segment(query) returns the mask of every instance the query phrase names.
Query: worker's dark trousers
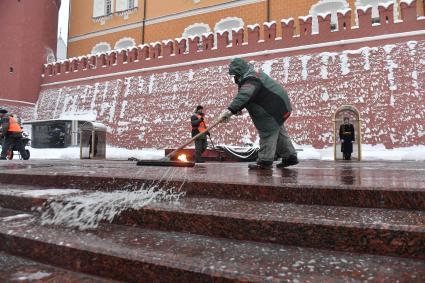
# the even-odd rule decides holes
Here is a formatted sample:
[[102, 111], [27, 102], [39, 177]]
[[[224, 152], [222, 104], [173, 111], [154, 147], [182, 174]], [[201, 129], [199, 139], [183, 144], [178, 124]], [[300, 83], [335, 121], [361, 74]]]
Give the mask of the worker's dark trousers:
[[195, 161], [198, 162], [203, 161], [202, 157], [201, 157], [203, 153], [207, 148], [207, 139], [205, 138], [200, 138], [202, 139], [197, 139], [195, 142]]
[[268, 164], [272, 164], [275, 156], [281, 157], [283, 159], [287, 159], [292, 156], [297, 157], [297, 153], [293, 145], [290, 137], [284, 125], [272, 132], [259, 132], [260, 142], [260, 147], [258, 155], [258, 162], [262, 162]]
[[5, 138], [4, 138], [2, 146], [1, 157], [0, 159], [6, 159], [8, 149], [13, 148], [19, 151], [21, 155], [22, 159], [27, 160], [29, 157], [26, 151], [22, 141], [22, 137], [10, 136]]

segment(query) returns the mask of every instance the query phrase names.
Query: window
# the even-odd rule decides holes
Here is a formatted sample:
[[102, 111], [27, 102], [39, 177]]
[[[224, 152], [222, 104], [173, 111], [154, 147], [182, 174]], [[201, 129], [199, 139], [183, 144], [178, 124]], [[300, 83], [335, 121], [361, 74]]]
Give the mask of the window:
[[338, 19], [337, 14], [338, 10], [343, 10], [349, 8], [349, 5], [346, 0], [320, 0], [315, 4], [311, 8], [309, 14], [313, 17], [312, 22], [312, 32], [317, 33], [319, 29], [318, 26], [318, 14], [324, 14], [331, 13], [331, 30], [338, 30]]
[[105, 42], [101, 42], [97, 44], [92, 48], [91, 54], [104, 53], [111, 50], [111, 47], [109, 43]]
[[[184, 31], [182, 35], [182, 37], [186, 38], [187, 39], [192, 37], [199, 36], [200, 40], [199, 43], [198, 50], [201, 50], [202, 48], [202, 35], [211, 32], [211, 30], [208, 24], [200, 23], [195, 23], [195, 24], [188, 26]], [[190, 45], [187, 45], [187, 49], [188, 47]]]
[[109, 16], [115, 11], [113, 10], [114, 4], [114, 0], [93, 0], [93, 18], [97, 19], [100, 18], [104, 21], [105, 17]]
[[105, 7], [105, 15], [108, 15], [112, 13], [112, 0], [106, 0]]
[[242, 19], [235, 17], [229, 17], [219, 21], [215, 26], [215, 33], [221, 33], [227, 31], [229, 32], [229, 39], [231, 42], [232, 38], [232, 30], [234, 30], [245, 27], [244, 26], [244, 23]]
[[116, 11], [119, 12], [123, 12], [129, 10], [131, 10], [138, 7], [138, 1], [136, 0], [116, 0]]
[[129, 37], [125, 37], [117, 41], [115, 45], [114, 49], [127, 49], [136, 46], [135, 40], [134, 39]]

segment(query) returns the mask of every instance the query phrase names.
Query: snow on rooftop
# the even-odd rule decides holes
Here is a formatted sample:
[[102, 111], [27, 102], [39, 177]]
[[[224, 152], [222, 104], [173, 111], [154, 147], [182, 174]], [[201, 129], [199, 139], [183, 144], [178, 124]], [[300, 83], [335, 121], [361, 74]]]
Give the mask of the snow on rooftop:
[[174, 41], [170, 39], [166, 40], [164, 40], [161, 42], [165, 45], [167, 45], [171, 43], [172, 45], [174, 42]]
[[267, 28], [271, 28], [271, 26], [276, 24], [276, 21], [272, 21], [270, 22], [264, 22], [263, 25], [269, 27]]
[[237, 33], [241, 31], [242, 30], [243, 32], [244, 28], [242, 27], [238, 27], [236, 28], [232, 28], [232, 32], [233, 31]]
[[401, 3], [399, 4], [404, 3], [410, 6], [414, 1], [417, 1], [415, 0], [402, 0], [399, 2]]
[[255, 30], [256, 28], [260, 28], [260, 25], [259, 24], [255, 24], [253, 25], [247, 25], [247, 28], [250, 30]]
[[318, 13], [317, 16], [323, 18], [324, 20], [327, 16], [332, 15], [332, 12], [327, 11], [329, 12]]
[[350, 12], [351, 12], [351, 8], [345, 8], [347, 9], [338, 10], [337, 13], [339, 13], [343, 15], [345, 15]]
[[283, 20], [282, 18], [281, 23], [285, 23], [283, 24], [288, 25], [292, 22], [294, 22], [294, 18], [290, 17], [292, 18], [284, 19]]
[[306, 22], [310, 19], [312, 19], [312, 15], [308, 15], [306, 16], [302, 16], [298, 17], [299, 19], [305, 22]]
[[181, 38], [177, 38], [174, 40], [178, 43], [180, 43], [184, 40], [186, 40], [186, 38], [184, 37], [179, 37]]
[[364, 13], [366, 13], [368, 9], [372, 9], [374, 7], [371, 5], [367, 5], [363, 6], [358, 6], [357, 8], [358, 12], [359, 10], [363, 12]]
[[389, 1], [389, 2], [380, 3], [379, 2], [378, 7], [382, 7], [386, 9], [387, 9], [392, 5], [394, 5], [393, 1]]

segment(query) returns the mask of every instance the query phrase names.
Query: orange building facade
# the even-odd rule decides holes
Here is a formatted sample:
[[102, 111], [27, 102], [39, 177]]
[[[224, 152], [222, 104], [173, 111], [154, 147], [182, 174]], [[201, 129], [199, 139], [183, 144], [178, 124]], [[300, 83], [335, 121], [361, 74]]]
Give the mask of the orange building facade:
[[[350, 8], [355, 12], [357, 7], [372, 6], [372, 15], [378, 17], [378, 3], [389, 1], [371, 0], [171, 0], [71, 0], [68, 47], [68, 56], [72, 57], [130, 47], [142, 44], [164, 41], [170, 39], [200, 35], [207, 33], [216, 33], [234, 29], [243, 28], [250, 25], [273, 21], [279, 22], [283, 19], [294, 18], [309, 15], [313, 15], [313, 32], [317, 30], [317, 15], [326, 12], [332, 12], [333, 21], [337, 22], [336, 11]], [[418, 15], [423, 15], [423, 0], [418, 0]], [[396, 4], [394, 10], [395, 18], [399, 17], [397, 8], [399, 0], [389, 0]], [[353, 16], [351, 24], [356, 25], [357, 18]]]

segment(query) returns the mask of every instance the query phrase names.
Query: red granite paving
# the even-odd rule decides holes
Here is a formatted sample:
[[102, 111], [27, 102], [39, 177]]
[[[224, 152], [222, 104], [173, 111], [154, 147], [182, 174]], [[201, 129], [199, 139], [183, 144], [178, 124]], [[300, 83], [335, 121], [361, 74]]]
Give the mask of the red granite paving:
[[425, 210], [425, 173], [425, 162], [382, 162], [346, 163], [340, 162], [306, 161], [289, 169], [275, 169], [271, 171], [249, 171], [244, 163], [209, 163], [190, 168], [160, 167], [137, 167], [134, 162], [90, 161], [44, 161], [21, 162], [17, 161], [0, 163], [0, 182], [7, 183], [56, 187], [68, 187], [106, 190], [123, 188], [130, 185], [137, 186], [147, 182], [163, 182], [180, 187], [191, 196], [205, 196], [217, 198], [229, 198], [253, 200], [289, 202], [308, 204], [413, 209]]
[[44, 282], [79, 283], [107, 283], [120, 282], [112, 280], [96, 277], [85, 274], [74, 272], [56, 267], [40, 263], [20, 257], [14, 256], [0, 251], [0, 282], [37, 282], [41, 283]]
[[[211, 236], [312, 247], [326, 248], [335, 250], [364, 252], [387, 255], [393, 255], [425, 259], [425, 212], [419, 211], [312, 205], [303, 205], [288, 203], [276, 203], [252, 201], [185, 197], [177, 203], [163, 202], [153, 203], [138, 211], [130, 210], [124, 213], [114, 222], [116, 223], [170, 231], [179, 231]], [[15, 209], [25, 209], [29, 212], [36, 207], [40, 207], [48, 200], [63, 200], [68, 196], [83, 195], [90, 198], [90, 191], [78, 191], [70, 189], [57, 189], [34, 187], [20, 187], [16, 185], [6, 185], [7, 191], [0, 189], [0, 205]]]
[[[425, 282], [425, 162], [350, 162], [302, 161], [299, 165], [286, 169], [275, 168], [271, 171], [249, 171], [244, 163], [209, 163], [197, 165], [193, 168], [137, 167], [134, 162], [118, 161], [95, 161], [33, 160], [28, 162], [18, 161], [0, 162], [0, 206], [11, 209], [0, 209], [0, 250], [77, 272], [131, 282], [287, 282]], [[113, 224], [102, 223], [96, 230], [78, 231], [56, 226], [40, 226], [38, 208], [53, 200], [65, 201], [72, 196], [89, 197], [96, 190], [107, 191], [137, 189], [143, 184], [153, 183], [184, 191], [187, 195], [177, 203], [162, 202], [152, 203], [139, 210], [128, 210], [115, 219]]]
[[[192, 282], [207, 282], [216, 277], [228, 280], [237, 280], [255, 282], [280, 282], [284, 281], [317, 282], [318, 277], [326, 282], [368, 281], [381, 282], [422, 282], [425, 277], [425, 261], [322, 250], [253, 242], [214, 238], [184, 233], [166, 232], [116, 225], [103, 226], [94, 231], [83, 232], [55, 227], [45, 227], [37, 225], [36, 216], [9, 222], [0, 221], [0, 249], [18, 254], [24, 253], [29, 257], [53, 263], [60, 266], [72, 266], [74, 270], [127, 281], [137, 281], [141, 278], [157, 282], [180, 282], [185, 279], [192, 278]], [[16, 249], [18, 243], [25, 248], [34, 247], [26, 250]]]
[[352, 187], [360, 189], [375, 189], [396, 190], [405, 189], [411, 191], [425, 191], [425, 162], [343, 162], [321, 161], [301, 161], [299, 165], [283, 169], [275, 169], [271, 171], [248, 171], [246, 163], [209, 163], [199, 164], [192, 168], [161, 167], [145, 166], [136, 166], [135, 162], [113, 161], [71, 160], [67, 161], [59, 160], [32, 160], [26, 161], [0, 161], [0, 178], [3, 174], [36, 175], [90, 176], [141, 179], [155, 179], [162, 178], [166, 180], [185, 180], [189, 182], [201, 181], [205, 182], [233, 184], [252, 184], [273, 186], [294, 185], [307, 187], [312, 186], [325, 188], [338, 186], [342, 188], [347, 187]]

